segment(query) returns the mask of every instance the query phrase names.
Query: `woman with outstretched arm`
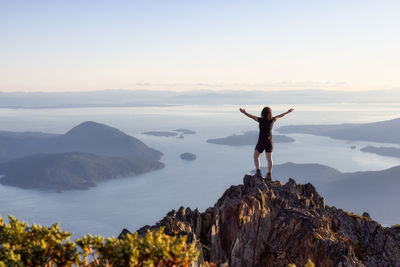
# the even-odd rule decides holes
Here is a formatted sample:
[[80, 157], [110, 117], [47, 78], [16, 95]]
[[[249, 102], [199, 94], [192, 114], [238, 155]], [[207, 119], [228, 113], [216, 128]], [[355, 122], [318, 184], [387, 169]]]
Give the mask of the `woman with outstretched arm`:
[[265, 179], [269, 182], [273, 180], [271, 174], [273, 167], [272, 155], [273, 147], [273, 143], [271, 130], [275, 121], [281, 118], [290, 113], [295, 109], [291, 108], [288, 111], [276, 116], [272, 116], [271, 108], [267, 107], [264, 107], [261, 113], [261, 117], [257, 117], [257, 116], [247, 113], [245, 109], [241, 108], [240, 107], [240, 111], [248, 117], [254, 120], [259, 123], [259, 136], [257, 144], [255, 148], [254, 155], [254, 162], [256, 169], [256, 175], [261, 178], [262, 176], [260, 170], [260, 164], [259, 157], [261, 153], [265, 150], [268, 167], [268, 172]]

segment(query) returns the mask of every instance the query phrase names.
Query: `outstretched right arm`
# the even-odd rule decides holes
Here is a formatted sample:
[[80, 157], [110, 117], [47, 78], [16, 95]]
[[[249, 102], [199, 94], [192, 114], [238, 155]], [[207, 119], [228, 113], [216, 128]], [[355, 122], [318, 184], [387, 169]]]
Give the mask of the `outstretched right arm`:
[[247, 116], [248, 117], [256, 121], [257, 123], [258, 121], [258, 117], [253, 115], [246, 112], [245, 109], [241, 108], [240, 107], [240, 112]]

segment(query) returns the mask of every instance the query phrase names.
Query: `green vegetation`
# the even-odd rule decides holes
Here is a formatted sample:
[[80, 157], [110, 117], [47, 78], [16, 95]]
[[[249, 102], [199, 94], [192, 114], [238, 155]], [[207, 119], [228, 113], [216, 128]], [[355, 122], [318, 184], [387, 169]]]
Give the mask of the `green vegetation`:
[[315, 267], [315, 264], [310, 260], [312, 259], [308, 259], [305, 265], [305, 267]]
[[97, 185], [96, 183], [115, 178], [133, 176], [162, 168], [166, 165], [158, 161], [122, 156], [108, 156], [77, 152], [69, 152], [67, 153], [45, 154], [37, 154], [13, 160], [0, 164], [0, 173], [5, 175], [0, 181], [1, 184], [10, 185], [28, 189], [39, 188], [60, 190], [83, 189], [88, 189]]
[[[305, 265], [303, 266], [306, 267], [315, 267], [315, 265], [309, 257]], [[296, 265], [294, 264], [289, 264], [288, 267], [296, 267]]]
[[364, 220], [369, 221], [369, 218], [366, 217], [358, 214], [347, 211], [344, 211], [346, 215], [347, 215], [353, 218], [354, 219], [360, 219]]
[[0, 216], [0, 267], [7, 266], [43, 266], [47, 267], [56, 266], [79, 266], [83, 267], [96, 266], [104, 266], [108, 267], [117, 266], [166, 266], [188, 266], [197, 259], [199, 253], [195, 248], [194, 244], [187, 245], [186, 236], [179, 237], [166, 235], [163, 228], [156, 231], [148, 231], [143, 237], [139, 237], [137, 233], [133, 234], [128, 234], [125, 239], [109, 238], [105, 239], [100, 236], [94, 236], [88, 235], [76, 240], [72, 243], [69, 239], [72, 234], [61, 230], [58, 224], [47, 227], [34, 224], [30, 226], [24, 222], [19, 221], [13, 217], [9, 215], [9, 222], [6, 224]]
[[392, 228], [396, 230], [400, 230], [400, 224], [396, 224], [390, 227], [392, 227]]

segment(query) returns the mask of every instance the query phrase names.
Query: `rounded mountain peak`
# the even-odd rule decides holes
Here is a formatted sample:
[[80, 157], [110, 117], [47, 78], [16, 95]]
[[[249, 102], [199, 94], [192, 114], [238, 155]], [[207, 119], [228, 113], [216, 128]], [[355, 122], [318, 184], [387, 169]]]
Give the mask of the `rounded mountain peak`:
[[143, 158], [159, 160], [162, 155], [162, 153], [149, 147], [139, 140], [117, 129], [104, 124], [91, 121], [86, 121], [76, 126], [65, 134], [60, 136], [57, 140], [57, 151], [64, 152], [84, 152], [102, 155], [123, 156], [133, 156]]
[[65, 134], [66, 136], [87, 135], [97, 135], [100, 133], [104, 134], [105, 133], [115, 135], [127, 135], [115, 128], [106, 125], [101, 123], [99, 123], [92, 121], [86, 121], [74, 127]]

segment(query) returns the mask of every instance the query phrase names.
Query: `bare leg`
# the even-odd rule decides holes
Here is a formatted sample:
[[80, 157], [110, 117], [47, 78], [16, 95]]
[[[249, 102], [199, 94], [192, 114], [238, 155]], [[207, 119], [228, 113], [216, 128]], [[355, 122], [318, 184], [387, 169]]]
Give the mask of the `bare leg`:
[[260, 169], [260, 163], [259, 159], [260, 153], [257, 149], [255, 149], [254, 154], [254, 163], [257, 171], [258, 170]]
[[271, 173], [273, 168], [272, 153], [273, 152], [266, 152], [266, 158], [268, 166], [268, 172]]

